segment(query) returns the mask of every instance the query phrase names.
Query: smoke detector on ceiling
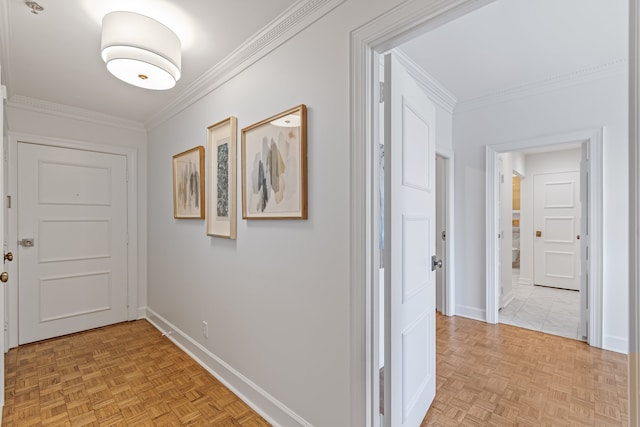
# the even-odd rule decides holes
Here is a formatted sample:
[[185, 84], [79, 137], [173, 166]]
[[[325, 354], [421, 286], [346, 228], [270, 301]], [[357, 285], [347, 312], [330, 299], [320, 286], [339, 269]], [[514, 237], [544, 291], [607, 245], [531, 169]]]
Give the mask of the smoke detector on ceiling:
[[34, 1], [27, 1], [25, 2], [26, 6], [30, 8], [32, 13], [34, 14], [38, 14], [38, 13], [43, 11], [44, 9], [43, 7], [36, 2]]

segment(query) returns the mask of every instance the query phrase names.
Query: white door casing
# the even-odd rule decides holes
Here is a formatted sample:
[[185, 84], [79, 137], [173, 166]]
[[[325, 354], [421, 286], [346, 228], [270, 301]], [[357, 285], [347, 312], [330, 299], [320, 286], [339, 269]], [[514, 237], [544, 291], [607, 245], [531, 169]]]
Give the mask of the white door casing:
[[580, 284], [580, 330], [579, 337], [589, 343], [589, 321], [590, 317], [589, 290], [589, 272], [590, 270], [588, 253], [590, 245], [590, 237], [591, 231], [589, 227], [589, 205], [588, 201], [590, 174], [590, 165], [588, 144], [583, 144], [581, 148], [580, 177], [580, 204], [581, 208], [580, 215]]
[[[446, 195], [447, 191], [446, 180], [446, 160], [440, 156], [436, 156], [436, 233], [435, 237], [436, 245], [436, 258], [443, 260], [443, 265], [447, 265], [446, 248]], [[446, 313], [445, 283], [446, 279], [446, 272], [445, 268], [438, 268], [436, 271], [436, 309], [441, 313]]]
[[390, 54], [385, 57], [385, 265], [385, 310], [387, 314], [385, 368], [385, 426], [419, 426], [435, 396], [435, 273], [431, 267], [431, 256], [435, 254], [435, 107], [398, 62]]
[[538, 174], [534, 176], [534, 227], [536, 235], [534, 242], [534, 283], [538, 285], [567, 289], [580, 290], [580, 242], [579, 238], [580, 230], [580, 171], [571, 171], [559, 173]]
[[18, 249], [19, 273], [19, 343], [21, 344], [128, 320], [127, 217], [127, 158], [121, 155], [27, 143], [18, 143], [18, 239], [33, 239], [33, 246], [22, 244]]
[[[3, 252], [6, 253], [8, 249], [6, 241], [6, 232], [8, 216], [7, 217], [6, 190], [7, 182], [6, 178], [7, 172], [6, 156], [7, 142], [6, 130], [4, 127], [4, 104], [6, 97], [6, 90], [5, 86], [0, 85], [0, 136], [2, 137], [3, 145], [2, 150], [0, 150], [0, 176], [3, 182], [0, 186], [0, 200], [2, 200], [2, 205], [0, 209], [0, 240], [3, 244]], [[0, 320], [3, 326], [0, 330], [0, 365], [3, 369], [0, 369], [0, 412], [1, 412], [5, 402], [4, 391], [5, 376], [4, 374], [4, 354], [6, 350], [5, 342], [5, 304], [7, 291], [5, 283], [0, 283]], [[3, 257], [3, 267], [2, 271], [7, 271], [7, 261]], [[2, 420], [2, 415], [0, 414], [0, 423]]]

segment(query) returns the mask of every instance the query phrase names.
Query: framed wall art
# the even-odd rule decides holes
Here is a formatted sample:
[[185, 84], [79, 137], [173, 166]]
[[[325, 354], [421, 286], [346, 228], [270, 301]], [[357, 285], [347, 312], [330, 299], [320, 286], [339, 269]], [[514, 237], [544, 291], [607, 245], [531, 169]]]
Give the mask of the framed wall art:
[[194, 148], [173, 156], [173, 189], [174, 211], [174, 218], [181, 219], [203, 219], [205, 214], [204, 195], [204, 147], [200, 146]]
[[241, 163], [242, 169], [242, 211], [244, 219], [307, 219], [307, 169], [306, 106], [303, 104], [242, 129]]
[[236, 174], [237, 118], [232, 116], [220, 122], [208, 127], [207, 153], [207, 208], [206, 221], [207, 235], [235, 239], [236, 235], [237, 197]]

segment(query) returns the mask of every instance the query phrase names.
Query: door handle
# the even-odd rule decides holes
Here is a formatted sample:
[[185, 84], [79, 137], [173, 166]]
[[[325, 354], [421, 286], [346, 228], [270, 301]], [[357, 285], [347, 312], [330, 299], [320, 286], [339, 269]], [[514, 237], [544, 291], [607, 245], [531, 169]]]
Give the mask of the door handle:
[[435, 267], [442, 268], [443, 264], [443, 263], [442, 259], [437, 260], [436, 257], [436, 255], [433, 255], [432, 258], [432, 271], [433, 271], [437, 268]]
[[538, 230], [538, 231], [535, 232], [536, 237], [540, 237], [542, 236], [542, 232]]
[[24, 247], [33, 247], [35, 244], [35, 239], [33, 238], [24, 238], [19, 241], [19, 244]]
[[0, 274], [0, 282], [5, 283], [8, 281], [8, 274], [7, 272], [3, 272], [1, 273]]

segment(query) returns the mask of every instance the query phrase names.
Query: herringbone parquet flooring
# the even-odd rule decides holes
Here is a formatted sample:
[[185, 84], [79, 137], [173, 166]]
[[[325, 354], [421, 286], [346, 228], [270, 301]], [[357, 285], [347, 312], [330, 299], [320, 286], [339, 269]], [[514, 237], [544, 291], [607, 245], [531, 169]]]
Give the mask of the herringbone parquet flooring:
[[232, 426], [257, 427], [270, 425], [231, 392], [145, 320], [119, 324], [10, 349], [6, 356], [5, 367], [6, 383], [2, 426]]
[[446, 317], [437, 315], [437, 390], [434, 402], [421, 426], [599, 426], [603, 427], [628, 426], [627, 356], [591, 347], [582, 342], [502, 324], [494, 325], [459, 317]]

